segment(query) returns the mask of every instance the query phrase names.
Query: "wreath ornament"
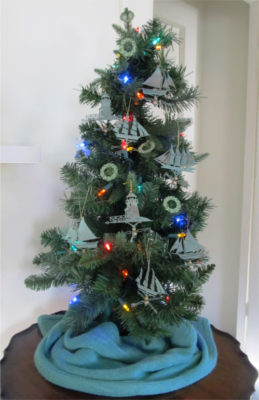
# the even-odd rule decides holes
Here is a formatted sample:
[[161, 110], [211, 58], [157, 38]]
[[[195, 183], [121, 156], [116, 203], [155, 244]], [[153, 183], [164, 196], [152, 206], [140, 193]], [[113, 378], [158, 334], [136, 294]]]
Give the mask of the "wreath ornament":
[[118, 174], [118, 167], [113, 163], [108, 163], [104, 165], [103, 165], [101, 169], [100, 170], [100, 176], [101, 176], [103, 180], [110, 181], [114, 179], [115, 179]]
[[128, 58], [132, 57], [135, 53], [137, 49], [137, 48], [136, 44], [134, 40], [130, 38], [126, 38], [122, 40], [121, 39], [119, 50], [120, 54], [126, 58]]
[[155, 142], [151, 140], [147, 140], [147, 141], [141, 144], [138, 148], [139, 153], [144, 154], [150, 153], [155, 147]]
[[174, 196], [166, 196], [163, 202], [163, 206], [165, 209], [167, 211], [171, 213], [177, 213], [179, 212], [181, 208], [181, 204], [179, 200]]

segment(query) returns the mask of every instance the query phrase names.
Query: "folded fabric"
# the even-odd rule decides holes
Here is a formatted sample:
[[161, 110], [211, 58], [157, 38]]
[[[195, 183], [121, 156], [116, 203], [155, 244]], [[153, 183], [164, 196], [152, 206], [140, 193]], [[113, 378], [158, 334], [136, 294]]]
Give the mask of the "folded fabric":
[[121, 336], [116, 325], [111, 322], [104, 322], [85, 333], [73, 337], [70, 330], [65, 330], [63, 315], [44, 315], [39, 317], [38, 322], [41, 331], [44, 336], [35, 353], [35, 364], [41, 375], [51, 382], [62, 387], [92, 394], [104, 396], [117, 397], [160, 394], [176, 390], [194, 383], [209, 374], [215, 367], [217, 360], [217, 352], [208, 320], [204, 318], [199, 317], [196, 322], [185, 322], [179, 325], [173, 325], [170, 336], [162, 338], [155, 338], [147, 343], [143, 340], [135, 340], [129, 336]]

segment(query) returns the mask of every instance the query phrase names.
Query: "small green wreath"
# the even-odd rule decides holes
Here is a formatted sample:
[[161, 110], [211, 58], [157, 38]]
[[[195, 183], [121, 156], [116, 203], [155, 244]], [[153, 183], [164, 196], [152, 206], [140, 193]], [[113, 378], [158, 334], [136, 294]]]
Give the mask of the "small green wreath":
[[111, 181], [111, 180], [115, 179], [118, 173], [118, 168], [115, 164], [111, 163], [106, 163], [108, 164], [103, 165], [100, 171], [100, 174], [103, 179], [107, 181]]
[[134, 40], [130, 38], [126, 38], [122, 40], [121, 40], [120, 44], [119, 51], [123, 57], [128, 58], [132, 57], [135, 53], [137, 49], [137, 48], [136, 44]]
[[155, 147], [155, 142], [151, 141], [152, 140], [147, 140], [147, 141], [141, 144], [138, 148], [139, 153], [146, 154], [151, 152]]
[[[171, 213], [178, 213], [181, 208], [181, 204], [179, 200], [174, 196], [168, 196], [164, 199], [163, 203], [163, 207], [164, 205], [165, 210]], [[173, 204], [173, 205], [171, 204], [172, 202]]]

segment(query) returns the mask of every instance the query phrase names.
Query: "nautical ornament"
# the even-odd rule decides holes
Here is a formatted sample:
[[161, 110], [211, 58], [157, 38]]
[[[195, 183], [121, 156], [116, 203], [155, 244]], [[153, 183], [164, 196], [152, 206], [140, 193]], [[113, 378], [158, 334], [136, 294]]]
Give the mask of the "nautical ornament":
[[136, 279], [138, 290], [138, 294], [144, 299], [136, 303], [131, 304], [132, 307], [136, 307], [141, 304], [148, 306], [156, 313], [158, 312], [150, 302], [157, 301], [164, 299], [167, 295], [167, 293], [156, 276], [154, 270], [150, 267], [150, 263], [149, 261], [146, 272], [144, 277], [143, 274], [143, 269], [141, 268], [139, 276]]
[[174, 83], [172, 79], [168, 74], [167, 72], [162, 71], [160, 67], [157, 67], [155, 71], [153, 73], [143, 84], [144, 86], [148, 86], [150, 88], [143, 88], [143, 91], [144, 95], [155, 96], [160, 97], [158, 96], [163, 96], [171, 87], [175, 87]]
[[183, 171], [193, 172], [194, 168], [192, 167], [195, 165], [195, 161], [194, 156], [188, 151], [190, 150], [183, 150], [185, 149], [179, 150], [179, 148], [176, 148], [175, 152], [174, 149], [172, 145], [171, 145], [170, 149], [155, 159], [158, 162], [162, 165], [162, 168], [168, 169], [173, 171], [176, 175], [181, 173]]
[[[163, 201], [163, 206], [165, 209], [167, 211], [171, 213], [177, 213], [181, 208], [181, 202], [174, 196], [167, 196]], [[174, 204], [172, 207], [172, 203]]]
[[146, 130], [141, 124], [137, 122], [136, 118], [133, 115], [132, 120], [133, 121], [129, 121], [129, 114], [126, 114], [126, 118], [124, 118], [121, 120], [115, 123], [114, 131], [117, 138], [120, 139], [124, 139], [127, 141], [136, 141], [143, 137], [149, 136], [148, 132]]
[[193, 260], [203, 258], [205, 254], [205, 250], [192, 235], [188, 229], [187, 232], [183, 234], [178, 234], [178, 237], [170, 250], [170, 252], [175, 254], [179, 256], [181, 259], [186, 260]]
[[147, 140], [147, 141], [141, 144], [138, 148], [138, 152], [142, 154], [146, 154], [151, 152], [155, 147], [155, 142], [151, 140]]
[[86, 120], [96, 120], [98, 124], [104, 131], [108, 129], [105, 123], [104, 125], [104, 121], [113, 121], [117, 119], [117, 117], [112, 113], [111, 106], [111, 102], [110, 98], [108, 94], [104, 93], [101, 98], [101, 102], [100, 107], [98, 114], [90, 114], [86, 116]]
[[99, 240], [89, 228], [85, 222], [84, 218], [82, 217], [78, 226], [71, 227], [67, 229], [63, 229], [61, 232], [64, 239], [65, 240], [72, 246], [74, 246], [78, 249], [93, 249], [97, 247], [97, 244], [98, 240]]
[[101, 105], [99, 111], [99, 115], [98, 119], [102, 121], [103, 120], [111, 120], [115, 119], [115, 117], [112, 113], [111, 106], [111, 101], [109, 96], [107, 95], [109, 94], [103, 94], [101, 100]]
[[111, 180], [115, 179], [118, 174], [118, 167], [113, 163], [107, 163], [103, 165], [100, 170], [100, 174], [102, 178], [103, 179], [107, 181], [111, 181]]
[[124, 215], [112, 216], [108, 219], [110, 220], [106, 222], [106, 224], [115, 223], [124, 223], [129, 224], [132, 228], [131, 237], [131, 241], [132, 243], [133, 239], [137, 237], [137, 232], [140, 231], [136, 228], [139, 223], [146, 222], [150, 222], [151, 220], [149, 218], [143, 217], [139, 215], [138, 202], [137, 196], [132, 192], [132, 180], [130, 186], [130, 191], [126, 198], [126, 206], [124, 210], [125, 214]]

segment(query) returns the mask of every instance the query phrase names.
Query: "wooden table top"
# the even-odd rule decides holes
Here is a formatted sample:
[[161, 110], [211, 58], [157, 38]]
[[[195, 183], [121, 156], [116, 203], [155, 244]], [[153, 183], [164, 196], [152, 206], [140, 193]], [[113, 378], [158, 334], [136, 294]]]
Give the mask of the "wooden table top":
[[[230, 335], [217, 329], [212, 327], [214, 337], [218, 351], [218, 362], [216, 368], [205, 378], [192, 385], [176, 391], [165, 394], [146, 397], [131, 397], [131, 399], [159, 399], [163, 400], [176, 399], [249, 399], [254, 390], [254, 385], [258, 375], [256, 370], [249, 361], [247, 357], [240, 349], [240, 345], [238, 341]], [[37, 324], [34, 324], [25, 330], [14, 335], [5, 351], [5, 355], [1, 363], [2, 371], [1, 375], [2, 381], [2, 399], [14, 399], [19, 400], [24, 399], [43, 400], [54, 399], [68, 399], [72, 400], [79, 399], [108, 399], [108, 397], [102, 397], [70, 390], [59, 387], [45, 380], [37, 371], [34, 365], [33, 356], [36, 348], [42, 337]]]

